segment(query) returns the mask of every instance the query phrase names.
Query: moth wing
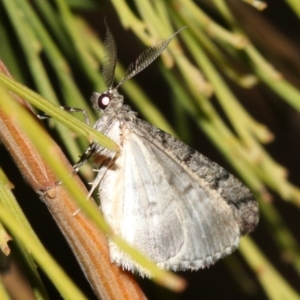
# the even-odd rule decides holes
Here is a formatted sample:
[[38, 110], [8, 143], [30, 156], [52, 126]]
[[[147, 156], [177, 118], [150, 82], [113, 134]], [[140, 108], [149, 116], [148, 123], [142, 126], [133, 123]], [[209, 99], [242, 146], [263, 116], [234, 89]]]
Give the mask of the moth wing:
[[202, 179], [224, 199], [230, 207], [238, 224], [241, 234], [244, 235], [253, 231], [259, 222], [259, 209], [258, 204], [250, 190], [239, 180], [219, 165], [174, 137], [150, 124], [140, 119], [136, 119], [136, 126], [133, 127], [138, 134], [148, 140], [149, 143], [153, 143], [160, 149], [168, 154], [174, 161], [188, 169], [189, 171], [194, 172]]
[[[195, 172], [185, 165], [180, 163], [169, 153], [163, 150], [157, 144], [149, 142], [149, 136], [133, 131], [123, 131], [123, 141], [122, 150], [114, 165], [104, 170], [99, 189], [102, 210], [105, 217], [116, 233], [149, 257], [161, 267], [173, 270], [197, 269], [206, 267], [222, 257], [231, 253], [238, 246], [240, 231], [232, 210], [228, 204], [217, 191]], [[144, 270], [114, 244], [110, 241], [110, 252], [112, 261], [126, 269], [139, 271], [142, 275], [147, 275]]]

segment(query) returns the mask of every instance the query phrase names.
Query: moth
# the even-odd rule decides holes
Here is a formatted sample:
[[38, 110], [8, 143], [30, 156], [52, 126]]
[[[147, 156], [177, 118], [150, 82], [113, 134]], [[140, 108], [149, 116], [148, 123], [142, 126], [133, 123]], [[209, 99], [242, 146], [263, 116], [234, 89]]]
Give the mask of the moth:
[[[115, 232], [154, 261], [159, 267], [175, 271], [184, 270], [196, 270], [207, 267], [234, 251], [238, 246], [240, 237], [254, 230], [259, 220], [258, 205], [249, 189], [233, 176], [220, 166], [174, 137], [137, 117], [137, 113], [123, 103], [124, 97], [117, 91], [121, 85], [151, 64], [164, 50], [180, 30], [168, 38], [147, 49], [139, 55], [136, 61], [130, 65], [124, 78], [114, 87], [114, 75], [117, 57], [116, 43], [110, 30], [107, 25], [104, 43], [106, 57], [102, 73], [108, 90], [101, 93], [93, 92], [91, 99], [94, 109], [100, 112], [101, 116], [96, 122], [93, 127], [117, 143], [120, 148], [120, 153], [114, 153], [95, 143], [91, 143], [87, 150], [75, 166], [75, 171], [92, 156], [97, 160], [97, 175], [92, 184], [90, 194], [98, 188], [103, 215]], [[145, 270], [109, 240], [111, 261], [123, 268], [146, 276], [150, 276]]]

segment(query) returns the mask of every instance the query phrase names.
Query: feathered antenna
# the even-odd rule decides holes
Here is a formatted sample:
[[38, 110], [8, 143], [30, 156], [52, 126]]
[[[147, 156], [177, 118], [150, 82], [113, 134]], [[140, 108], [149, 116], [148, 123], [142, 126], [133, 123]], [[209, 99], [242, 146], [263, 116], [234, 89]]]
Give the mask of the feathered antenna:
[[150, 47], [143, 51], [138, 57], [135, 62], [130, 64], [127, 70], [124, 78], [120, 81], [116, 87], [116, 89], [122, 84], [140, 72], [153, 62], [165, 49], [175, 36], [182, 30], [186, 28], [187, 27], [183, 27], [173, 34], [173, 35], [166, 39], [159, 42], [153, 46]]
[[104, 41], [104, 53], [105, 51], [103, 66], [102, 71], [102, 75], [104, 79], [105, 84], [108, 89], [112, 88], [113, 83], [114, 81], [114, 77], [116, 65], [117, 57], [117, 50], [114, 38], [105, 20], [106, 33]]

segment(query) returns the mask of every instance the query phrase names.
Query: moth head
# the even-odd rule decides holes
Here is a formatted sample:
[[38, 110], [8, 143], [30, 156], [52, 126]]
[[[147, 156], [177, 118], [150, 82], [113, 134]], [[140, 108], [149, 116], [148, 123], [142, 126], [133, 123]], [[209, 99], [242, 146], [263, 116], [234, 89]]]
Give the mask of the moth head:
[[107, 110], [111, 107], [114, 109], [118, 109], [117, 108], [122, 106], [123, 102], [123, 96], [122, 96], [118, 93], [117, 89], [110, 89], [101, 93], [95, 92], [92, 94], [91, 99], [92, 104], [94, 109], [103, 113], [103, 112]]

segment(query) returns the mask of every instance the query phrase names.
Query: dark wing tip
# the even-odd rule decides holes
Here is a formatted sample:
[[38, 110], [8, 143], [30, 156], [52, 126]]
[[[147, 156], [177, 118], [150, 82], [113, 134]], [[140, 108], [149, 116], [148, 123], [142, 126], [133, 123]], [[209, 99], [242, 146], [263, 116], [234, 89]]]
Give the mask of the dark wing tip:
[[239, 227], [241, 235], [245, 235], [252, 232], [256, 227], [259, 221], [259, 207], [257, 202], [250, 190], [242, 183], [232, 175], [230, 179], [234, 182], [234, 197], [231, 193], [230, 198], [228, 194], [224, 197], [230, 206], [232, 210]]
[[238, 210], [235, 215], [237, 219], [241, 234], [244, 235], [253, 232], [257, 225], [259, 221], [259, 207], [257, 202], [251, 194], [251, 196], [253, 197], [240, 199], [241, 200], [237, 203], [238, 207]]

